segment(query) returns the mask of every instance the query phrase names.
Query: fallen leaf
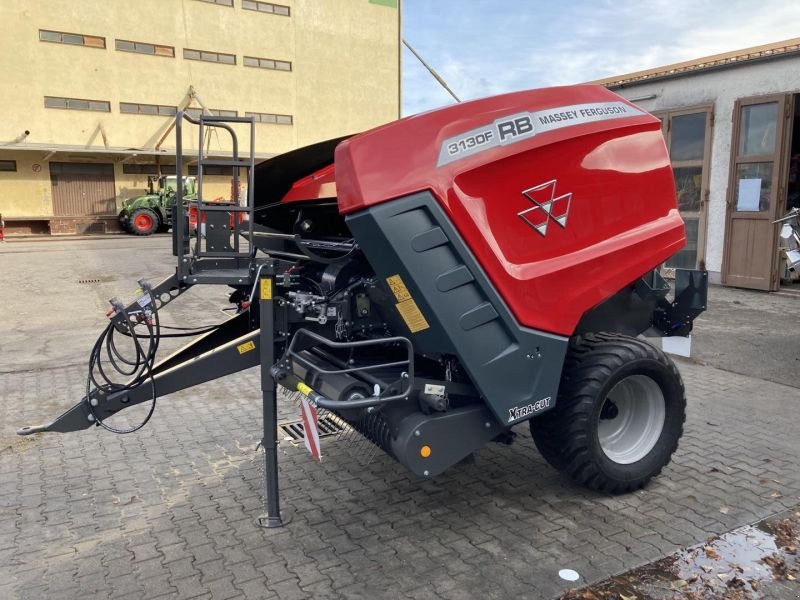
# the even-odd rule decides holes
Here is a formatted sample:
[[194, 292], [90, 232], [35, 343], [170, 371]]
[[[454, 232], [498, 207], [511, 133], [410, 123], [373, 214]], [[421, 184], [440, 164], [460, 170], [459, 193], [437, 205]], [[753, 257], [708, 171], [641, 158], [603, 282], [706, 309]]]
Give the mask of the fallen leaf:
[[767, 497], [772, 498], [782, 498], [783, 496], [784, 495], [780, 492], [778, 491], [774, 491], [767, 496]]
[[689, 577], [686, 580], [688, 584], [691, 584], [698, 580], [699, 576], [698, 574], [694, 574]]
[[716, 550], [711, 546], [706, 545], [708, 546], [704, 546], [704, 550], [706, 555], [709, 559], [715, 560], [719, 560], [720, 557]]
[[713, 569], [714, 568], [708, 565], [701, 565], [701, 569], [703, 569], [706, 573], [710, 573]]
[[719, 510], [720, 513], [724, 514], [728, 514], [730, 509], [729, 507], [725, 506], [721, 506]]
[[792, 545], [789, 545], [789, 546], [782, 547], [784, 551], [792, 555], [797, 554], [797, 547]]
[[620, 593], [620, 600], [637, 600], [637, 597], [634, 595], [628, 595]]
[[758, 591], [760, 585], [759, 581], [754, 579], [749, 582], [751, 587], [754, 591]]
[[745, 581], [738, 577], [734, 576], [731, 580], [728, 581], [726, 585], [730, 588], [735, 589], [740, 589], [745, 587]]
[[788, 575], [786, 576], [789, 581], [795, 581], [796, 579], [796, 577], [790, 574], [786, 574]]
[[671, 588], [676, 590], [681, 589], [687, 585], [687, 581], [686, 581], [682, 579], [677, 579], [679, 580], [674, 580], [671, 584]]
[[716, 576], [721, 580], [723, 580], [728, 577], [729, 573], [720, 573]]

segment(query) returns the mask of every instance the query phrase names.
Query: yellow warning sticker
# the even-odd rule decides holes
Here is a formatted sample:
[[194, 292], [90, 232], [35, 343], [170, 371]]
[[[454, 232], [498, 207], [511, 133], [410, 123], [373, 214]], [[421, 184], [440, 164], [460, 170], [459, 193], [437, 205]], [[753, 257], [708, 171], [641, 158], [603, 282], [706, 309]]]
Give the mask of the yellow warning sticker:
[[430, 327], [424, 316], [413, 299], [409, 298], [408, 300], [396, 304], [396, 308], [405, 322], [411, 332], [414, 333], [427, 329]]
[[392, 291], [398, 302], [402, 303], [411, 299], [411, 295], [399, 274], [387, 277], [386, 281]]
[[251, 339], [251, 341], [246, 342], [239, 345], [237, 347], [239, 354], [243, 354], [251, 351], [255, 349], [256, 347], [255, 343]]
[[272, 300], [272, 278], [262, 278], [260, 281], [260, 296], [259, 296], [261, 300]]

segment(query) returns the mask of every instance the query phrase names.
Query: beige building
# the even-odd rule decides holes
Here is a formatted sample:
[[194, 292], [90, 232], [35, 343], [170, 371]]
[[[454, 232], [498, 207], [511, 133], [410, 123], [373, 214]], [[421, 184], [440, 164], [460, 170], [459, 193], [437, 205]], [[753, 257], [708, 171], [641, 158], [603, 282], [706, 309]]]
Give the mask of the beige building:
[[[121, 200], [142, 194], [150, 175], [174, 173], [175, 154], [174, 116], [178, 110], [207, 111], [221, 115], [255, 116], [256, 159], [261, 159], [311, 143], [367, 129], [400, 117], [400, 0], [139, 0], [132, 2], [100, 0], [28, 0], [1, 3], [0, 76], [4, 91], [4, 113], [0, 123], [0, 210], [8, 233], [67, 233], [114, 230]], [[205, 180], [207, 197], [230, 197], [230, 175], [218, 174]], [[209, 156], [230, 156], [230, 142], [223, 136], [211, 135], [206, 142]], [[185, 155], [196, 156], [197, 131], [184, 128]], [[240, 146], [248, 147], [247, 127], [238, 125]]]

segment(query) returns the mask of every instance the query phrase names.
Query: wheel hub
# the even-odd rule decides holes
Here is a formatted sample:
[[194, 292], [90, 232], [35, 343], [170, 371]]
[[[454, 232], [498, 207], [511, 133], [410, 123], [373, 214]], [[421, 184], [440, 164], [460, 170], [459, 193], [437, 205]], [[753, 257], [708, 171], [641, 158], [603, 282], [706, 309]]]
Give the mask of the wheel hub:
[[138, 229], [143, 230], [150, 228], [152, 224], [152, 221], [149, 216], [145, 215], [138, 215], [135, 220], [135, 224]]
[[658, 384], [650, 377], [643, 375], [633, 375], [620, 380], [606, 396], [598, 418], [597, 432], [602, 450], [609, 459], [619, 464], [632, 464], [642, 459], [654, 448], [660, 437], [664, 426], [666, 413], [664, 395]]

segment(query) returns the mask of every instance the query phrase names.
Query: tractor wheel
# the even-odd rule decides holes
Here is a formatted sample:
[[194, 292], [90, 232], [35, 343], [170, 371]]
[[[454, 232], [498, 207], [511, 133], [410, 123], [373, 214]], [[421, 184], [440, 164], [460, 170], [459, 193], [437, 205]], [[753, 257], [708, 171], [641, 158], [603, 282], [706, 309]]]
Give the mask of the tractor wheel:
[[121, 229], [126, 232], [130, 232], [129, 218], [125, 210], [121, 210], [118, 216], [118, 219]]
[[154, 211], [145, 208], [141, 208], [134, 211], [130, 217], [129, 222], [130, 230], [134, 235], [143, 236], [148, 236], [153, 234], [158, 229], [159, 223], [158, 217]]
[[530, 421], [532, 436], [539, 451], [553, 467], [568, 474], [573, 480], [594, 490], [609, 493], [622, 493], [642, 488], [668, 464], [683, 432], [686, 404], [683, 382], [675, 365], [663, 352], [640, 340], [616, 334], [591, 334], [572, 342], [566, 358], [556, 406], [545, 414]]

